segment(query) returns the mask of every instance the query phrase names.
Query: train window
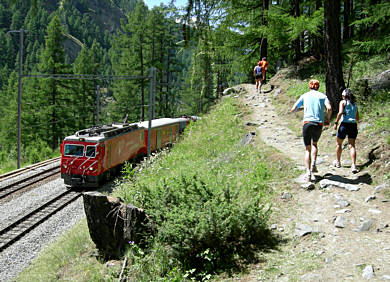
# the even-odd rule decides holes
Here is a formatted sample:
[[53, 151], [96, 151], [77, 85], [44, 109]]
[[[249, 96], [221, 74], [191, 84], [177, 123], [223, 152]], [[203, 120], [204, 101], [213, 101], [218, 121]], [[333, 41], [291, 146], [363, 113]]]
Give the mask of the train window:
[[86, 157], [90, 157], [91, 158], [95, 157], [96, 153], [96, 146], [87, 146], [86, 149]]
[[67, 156], [83, 156], [84, 150], [84, 146], [82, 145], [69, 144], [65, 144], [64, 151], [64, 155]]

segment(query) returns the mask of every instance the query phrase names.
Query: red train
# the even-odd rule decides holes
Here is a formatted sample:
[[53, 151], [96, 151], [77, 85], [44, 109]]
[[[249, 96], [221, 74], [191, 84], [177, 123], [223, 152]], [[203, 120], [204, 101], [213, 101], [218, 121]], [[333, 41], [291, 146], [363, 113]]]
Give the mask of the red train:
[[[61, 177], [66, 185], [82, 187], [98, 187], [103, 181], [111, 178], [111, 176], [117, 173], [123, 163], [129, 160], [147, 155], [148, 125], [148, 121], [141, 122], [129, 124], [125, 123], [121, 123], [90, 128], [78, 131], [73, 135], [66, 137], [61, 144]], [[155, 151], [173, 143], [191, 120], [195, 120], [196, 117], [184, 118], [165, 118], [152, 120], [151, 133], [151, 151]]]

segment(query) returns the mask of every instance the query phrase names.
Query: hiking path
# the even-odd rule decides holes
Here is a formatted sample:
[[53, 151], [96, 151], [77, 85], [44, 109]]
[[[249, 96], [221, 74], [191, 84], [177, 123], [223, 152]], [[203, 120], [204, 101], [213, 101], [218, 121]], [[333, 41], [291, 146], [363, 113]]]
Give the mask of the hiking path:
[[379, 191], [389, 188], [385, 185], [374, 185], [373, 176], [364, 168], [354, 175], [350, 170], [350, 161], [348, 148], [344, 149], [341, 168], [332, 167], [336, 142], [332, 128], [323, 131], [318, 147], [316, 182], [306, 184], [303, 178], [305, 172], [304, 163], [304, 148], [302, 137], [290, 130], [288, 116], [280, 117], [274, 107], [277, 103], [275, 90], [267, 93], [258, 93], [253, 84], [240, 85], [242, 95], [237, 96], [250, 112], [247, 124], [251, 129], [255, 128], [257, 140], [273, 147], [292, 162], [297, 170], [301, 172], [299, 177], [291, 180], [290, 187], [275, 192], [277, 196], [273, 205], [274, 214], [271, 220], [271, 228], [276, 235], [288, 242], [277, 250], [265, 254], [264, 263], [256, 266], [246, 278], [251, 281], [296, 281], [381, 281], [390, 280], [390, 202]]

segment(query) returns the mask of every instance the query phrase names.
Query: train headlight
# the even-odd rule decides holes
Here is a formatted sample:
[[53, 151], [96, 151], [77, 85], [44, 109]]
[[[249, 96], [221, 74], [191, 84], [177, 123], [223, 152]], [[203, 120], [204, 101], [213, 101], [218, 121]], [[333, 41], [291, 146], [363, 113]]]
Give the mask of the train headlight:
[[92, 167], [90, 167], [89, 170], [92, 171], [95, 169]]
[[65, 170], [67, 167], [67, 165], [64, 164], [63, 167]]

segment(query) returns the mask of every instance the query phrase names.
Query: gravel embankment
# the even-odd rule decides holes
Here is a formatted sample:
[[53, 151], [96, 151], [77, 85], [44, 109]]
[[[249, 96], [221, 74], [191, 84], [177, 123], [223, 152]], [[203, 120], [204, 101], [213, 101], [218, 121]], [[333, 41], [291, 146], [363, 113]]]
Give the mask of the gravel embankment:
[[[16, 277], [39, 253], [45, 245], [52, 242], [85, 216], [83, 206], [83, 201], [81, 196], [80, 198], [55, 214], [50, 218], [12, 245], [0, 253], [0, 281], [9, 281]], [[0, 228], [4, 228], [10, 222], [22, 216], [40, 204], [47, 201], [52, 198], [61, 191], [67, 190], [62, 179], [59, 178], [23, 194], [7, 202], [0, 204]]]

